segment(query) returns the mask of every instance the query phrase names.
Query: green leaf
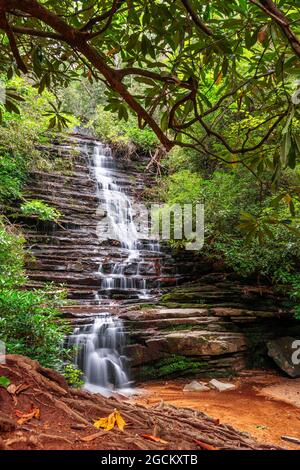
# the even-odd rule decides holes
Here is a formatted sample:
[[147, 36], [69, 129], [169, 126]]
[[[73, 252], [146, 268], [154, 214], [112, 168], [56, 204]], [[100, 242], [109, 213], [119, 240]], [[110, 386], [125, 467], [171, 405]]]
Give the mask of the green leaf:
[[156, 83], [151, 79], [147, 77], [144, 77], [140, 76], [142, 77], [134, 77], [135, 81], [140, 82], [138, 83], [142, 83], [153, 86], [156, 86]]
[[162, 130], [165, 131], [168, 129], [169, 117], [168, 111], [164, 112], [161, 118], [161, 121], [160, 125]]
[[291, 147], [291, 136], [289, 132], [286, 132], [283, 136], [282, 142], [280, 150], [280, 156], [281, 162], [284, 167], [287, 165], [289, 152]]
[[286, 134], [288, 131], [290, 127], [295, 114], [295, 108], [293, 105], [291, 112], [288, 117], [287, 121], [283, 130], [282, 129], [282, 134]]
[[118, 112], [118, 116], [120, 120], [123, 119], [127, 122], [129, 117], [128, 112], [125, 106], [123, 105], [121, 105]]
[[296, 214], [295, 207], [293, 200], [291, 199], [289, 203], [289, 209], [292, 216], [295, 217]]
[[199, 94], [202, 99], [207, 105], [208, 107], [212, 107], [212, 104], [208, 98], [204, 93], [200, 92]]
[[288, 165], [291, 169], [295, 169], [296, 163], [296, 146], [294, 142], [292, 142], [289, 152], [288, 157]]
[[11, 383], [10, 379], [4, 376], [0, 376], [0, 387], [7, 388], [10, 384]]
[[246, 48], [249, 50], [257, 41], [257, 31], [254, 32], [254, 33], [247, 29], [245, 35], [245, 40]]
[[4, 105], [7, 111], [11, 113], [13, 112], [17, 114], [20, 114], [20, 110], [19, 109], [12, 101], [7, 99]]
[[49, 121], [48, 130], [54, 129], [56, 125], [56, 118], [54, 115]]

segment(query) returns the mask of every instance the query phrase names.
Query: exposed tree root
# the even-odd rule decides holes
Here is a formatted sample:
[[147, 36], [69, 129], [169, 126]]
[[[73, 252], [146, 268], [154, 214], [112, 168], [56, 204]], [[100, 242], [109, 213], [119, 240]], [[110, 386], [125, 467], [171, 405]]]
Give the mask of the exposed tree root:
[[[263, 445], [258, 443], [247, 434], [240, 432], [229, 426], [224, 425], [200, 412], [189, 409], [181, 409], [161, 403], [150, 408], [134, 404], [119, 398], [105, 398], [99, 395], [69, 388], [62, 376], [55, 372], [41, 367], [37, 362], [19, 355], [9, 355], [4, 369], [0, 364], [0, 375], [6, 375], [16, 386], [26, 382], [30, 387], [18, 395], [17, 409], [25, 413], [34, 408], [39, 408], [41, 412], [41, 419], [31, 419], [22, 426], [17, 426], [16, 405], [8, 391], [2, 388], [0, 392], [0, 447], [8, 449], [119, 449], [143, 449], [210, 450], [223, 449], [250, 450], [279, 449], [275, 446]], [[127, 424], [123, 432], [116, 428], [108, 432], [96, 430], [93, 426], [94, 420], [110, 415], [114, 409], [118, 409]], [[153, 440], [147, 440], [146, 435], [152, 436]]]

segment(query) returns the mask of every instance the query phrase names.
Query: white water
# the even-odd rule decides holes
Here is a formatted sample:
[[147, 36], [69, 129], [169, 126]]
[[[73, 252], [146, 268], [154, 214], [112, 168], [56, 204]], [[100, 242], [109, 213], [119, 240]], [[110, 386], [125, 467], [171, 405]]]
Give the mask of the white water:
[[125, 343], [122, 321], [108, 314], [97, 317], [92, 325], [86, 325], [83, 327], [77, 327], [69, 338], [69, 346], [75, 346], [76, 355], [75, 360], [75, 364], [84, 372], [85, 388], [91, 391], [100, 393], [108, 396], [112, 390], [121, 390], [128, 393], [126, 389], [130, 387], [129, 379], [126, 370], [126, 357], [122, 355], [122, 349]]
[[[146, 299], [150, 297], [147, 282], [140, 273], [140, 265], [144, 262], [139, 245], [138, 233], [135, 225], [131, 201], [129, 197], [117, 183], [117, 172], [110, 148], [104, 145], [95, 142], [93, 148], [93, 154], [90, 160], [90, 168], [96, 180], [97, 186], [97, 194], [101, 207], [105, 209], [110, 228], [110, 239], [119, 241], [124, 256], [115, 262], [110, 273], [106, 274], [103, 269], [103, 264], [99, 265], [98, 274], [102, 292], [106, 293], [115, 290], [134, 292], [137, 298], [142, 298]], [[127, 370], [127, 359], [123, 354], [123, 348], [125, 344], [125, 338], [122, 320], [108, 312], [95, 319], [93, 324], [76, 328], [69, 338], [69, 347], [75, 346], [76, 354], [75, 363], [83, 371], [86, 389], [106, 395], [110, 395], [114, 391], [119, 391], [123, 394], [132, 394], [134, 389], [130, 389], [130, 382]], [[159, 243], [147, 243], [146, 251], [160, 251]], [[88, 148], [86, 144], [81, 150], [89, 156]], [[94, 298], [101, 304], [101, 296], [97, 293]], [[125, 273], [133, 267], [134, 274]]]
[[[134, 215], [131, 201], [122, 187], [117, 184], [116, 171], [116, 166], [109, 147], [99, 143], [95, 143], [92, 161], [92, 167], [97, 183], [97, 193], [99, 201], [104, 200], [104, 204], [107, 217], [107, 222], [109, 226], [109, 239], [119, 241], [122, 248], [126, 255], [123, 260], [115, 262], [112, 272], [108, 275], [103, 272], [102, 264], [99, 267], [99, 274], [102, 279], [102, 289], [107, 291], [115, 289], [135, 291], [138, 298], [149, 298], [146, 279], [140, 273], [140, 266], [144, 260], [141, 254], [139, 239], [139, 235], [134, 220]], [[160, 252], [159, 243], [147, 243], [147, 250]], [[136, 266], [135, 274], [130, 275], [125, 275], [125, 271], [128, 266]]]

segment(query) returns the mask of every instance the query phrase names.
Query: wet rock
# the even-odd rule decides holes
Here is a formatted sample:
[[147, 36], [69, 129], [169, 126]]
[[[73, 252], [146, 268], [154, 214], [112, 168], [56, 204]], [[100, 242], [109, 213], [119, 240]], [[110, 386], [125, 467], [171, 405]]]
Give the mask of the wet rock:
[[287, 373], [290, 377], [295, 378], [300, 377], [300, 342], [295, 338], [286, 336], [278, 339], [272, 340], [267, 343], [268, 350], [268, 354], [283, 371]]
[[209, 385], [213, 388], [221, 392], [223, 391], [227, 391], [236, 389], [236, 387], [234, 384], [226, 383], [219, 381], [215, 379], [213, 379], [209, 381]]
[[209, 391], [210, 389], [205, 383], [196, 381], [193, 381], [184, 386], [183, 390], [184, 392], [195, 391], [199, 392], [202, 391]]

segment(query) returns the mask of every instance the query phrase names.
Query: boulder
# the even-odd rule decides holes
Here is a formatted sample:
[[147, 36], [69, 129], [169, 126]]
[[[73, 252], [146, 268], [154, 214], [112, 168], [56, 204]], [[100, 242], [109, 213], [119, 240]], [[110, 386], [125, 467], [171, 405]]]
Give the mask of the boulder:
[[213, 379], [209, 381], [209, 385], [213, 388], [221, 392], [223, 391], [227, 391], [236, 389], [236, 385], [230, 383], [226, 383], [219, 381], [215, 379]]
[[295, 378], [300, 377], [300, 342], [295, 338], [288, 336], [273, 340], [272, 340], [267, 343], [268, 350], [268, 354], [283, 371], [287, 373], [290, 377]]
[[208, 391], [210, 390], [208, 386], [205, 383], [196, 381], [195, 380], [185, 385], [183, 389], [184, 392], [197, 391], [197, 392], [204, 391]]

